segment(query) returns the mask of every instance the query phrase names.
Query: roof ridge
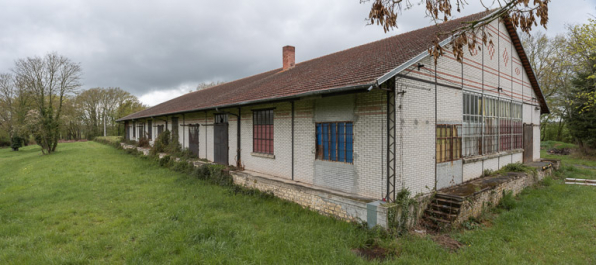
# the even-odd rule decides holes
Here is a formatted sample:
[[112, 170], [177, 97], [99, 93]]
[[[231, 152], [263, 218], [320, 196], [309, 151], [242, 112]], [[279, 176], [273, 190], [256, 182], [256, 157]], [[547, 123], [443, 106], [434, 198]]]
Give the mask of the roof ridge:
[[354, 88], [354, 84], [370, 84], [406, 61], [427, 50], [426, 45], [431, 45], [430, 40], [435, 38], [437, 32], [444, 30], [452, 30], [464, 24], [460, 22], [478, 18], [487, 14], [491, 11], [487, 10], [438, 24], [431, 25], [349, 48], [307, 60], [299, 63], [289, 70], [283, 71], [279, 68], [255, 74], [211, 87], [185, 94], [120, 119], [119, 121], [165, 115], [229, 106], [236, 104], [247, 104], [268, 99], [295, 97], [311, 93], [326, 93], [332, 90]]
[[399, 34], [391, 36], [370, 42], [362, 44], [331, 53], [307, 60], [296, 64], [297, 67], [300, 64], [312, 61], [333, 55], [344, 52], [364, 46], [369, 45], [380, 42], [386, 41], [390, 39], [399, 37], [406, 34], [413, 34], [417, 32], [426, 30], [433, 27], [439, 27], [446, 23], [450, 23], [467, 18], [472, 16], [476, 16], [481, 13], [485, 12], [489, 13], [493, 10], [487, 10], [472, 14], [462, 17], [447, 21], [443, 22], [439, 24], [434, 24], [424, 27], [416, 29], [409, 31], [403, 32]]

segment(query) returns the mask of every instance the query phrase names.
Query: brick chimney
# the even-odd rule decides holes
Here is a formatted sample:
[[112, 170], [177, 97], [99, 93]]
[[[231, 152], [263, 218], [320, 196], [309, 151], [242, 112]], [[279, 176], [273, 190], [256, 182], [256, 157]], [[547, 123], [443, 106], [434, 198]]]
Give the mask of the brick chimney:
[[283, 69], [284, 71], [292, 68], [295, 66], [295, 47], [293, 46], [289, 46], [289, 45], [283, 47]]

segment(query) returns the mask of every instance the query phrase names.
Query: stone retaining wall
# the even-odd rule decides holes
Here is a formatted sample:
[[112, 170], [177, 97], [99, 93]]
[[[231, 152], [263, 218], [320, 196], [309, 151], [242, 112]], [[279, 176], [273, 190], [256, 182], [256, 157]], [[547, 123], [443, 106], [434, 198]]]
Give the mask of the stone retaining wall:
[[479, 191], [470, 196], [467, 196], [463, 202], [458, 216], [454, 223], [456, 224], [460, 224], [472, 217], [479, 217], [485, 209], [494, 207], [499, 204], [505, 193], [511, 191], [514, 196], [518, 194], [526, 188], [543, 180], [547, 176], [551, 175], [554, 170], [558, 170], [560, 166], [560, 161], [554, 160], [543, 160], [543, 161], [552, 163], [552, 167], [542, 169], [538, 169], [536, 175], [514, 172], [507, 173], [511, 177], [509, 181], [500, 184], [493, 188]]
[[[318, 212], [325, 215], [348, 221], [358, 222], [367, 221], [367, 204], [374, 202], [374, 200], [368, 198], [358, 197], [305, 184], [272, 177], [254, 172], [240, 171], [231, 171], [235, 184], [245, 187], [257, 189], [266, 192], [270, 192], [275, 196], [288, 201], [294, 202], [304, 207]], [[376, 208], [376, 224], [386, 228], [387, 224], [388, 207], [381, 205]]]
[[[352, 222], [361, 222], [366, 221], [369, 217], [369, 212], [367, 204], [375, 202], [373, 199], [362, 197], [318, 187], [308, 184], [275, 177], [250, 171], [230, 171], [234, 184], [248, 188], [257, 189], [264, 192], [270, 192], [275, 196], [282, 199], [296, 203], [304, 207], [318, 212], [324, 215]], [[394, 206], [386, 206], [381, 203], [376, 207], [374, 219], [376, 224], [387, 229], [387, 219], [389, 208]], [[125, 149], [136, 149], [145, 155], [149, 155], [149, 149], [123, 144], [120, 145]], [[211, 163], [196, 161], [192, 163], [197, 167]], [[159, 157], [161, 158], [167, 154], [160, 152]]]

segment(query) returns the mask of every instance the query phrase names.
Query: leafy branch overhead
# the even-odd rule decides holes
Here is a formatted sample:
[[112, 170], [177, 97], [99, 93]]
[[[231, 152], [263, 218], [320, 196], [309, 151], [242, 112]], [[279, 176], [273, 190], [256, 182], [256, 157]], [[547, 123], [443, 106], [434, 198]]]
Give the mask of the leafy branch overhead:
[[[449, 32], [439, 32], [433, 42], [433, 46], [429, 50], [429, 54], [434, 57], [436, 63], [437, 59], [445, 53], [444, 48], [440, 44], [440, 40], [450, 36], [450, 46], [456, 59], [461, 62], [464, 57], [464, 49], [466, 45], [470, 52], [476, 49], [480, 50], [482, 45], [487, 46], [493, 44], [489, 38], [491, 34], [487, 32], [486, 26], [494, 20], [501, 18], [510, 20], [516, 29], [529, 34], [532, 29], [539, 25], [546, 28], [548, 20], [548, 5], [551, 0], [535, 0], [531, 3], [527, 0], [495, 0], [487, 1], [479, 0], [487, 11], [492, 10], [490, 15], [475, 21], [469, 22], [456, 29]], [[410, 0], [373, 0], [368, 19], [370, 24], [381, 25], [386, 32], [398, 27], [397, 20], [402, 11], [410, 9], [413, 5]], [[427, 15], [438, 25], [449, 20], [453, 17], [453, 8], [459, 13], [469, 3], [465, 0], [419, 0], [418, 4], [425, 4]], [[372, 0], [361, 0], [361, 3], [369, 2]]]

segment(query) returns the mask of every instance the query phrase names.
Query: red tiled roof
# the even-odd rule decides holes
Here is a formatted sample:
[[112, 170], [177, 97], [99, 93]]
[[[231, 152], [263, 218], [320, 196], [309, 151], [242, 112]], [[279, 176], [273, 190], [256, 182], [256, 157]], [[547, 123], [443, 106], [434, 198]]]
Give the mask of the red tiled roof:
[[206, 89], [186, 94], [155, 106], [122, 118], [119, 121], [186, 112], [229, 106], [233, 104], [272, 100], [307, 94], [307, 93], [332, 91], [334, 89], [362, 86], [369, 86], [375, 83], [377, 79], [416, 56], [426, 51], [436, 37], [436, 32], [448, 32], [461, 26], [462, 22], [476, 20], [489, 14], [482, 12], [444, 23], [423, 28], [321, 57], [296, 64], [294, 68], [284, 71], [280, 68]]

